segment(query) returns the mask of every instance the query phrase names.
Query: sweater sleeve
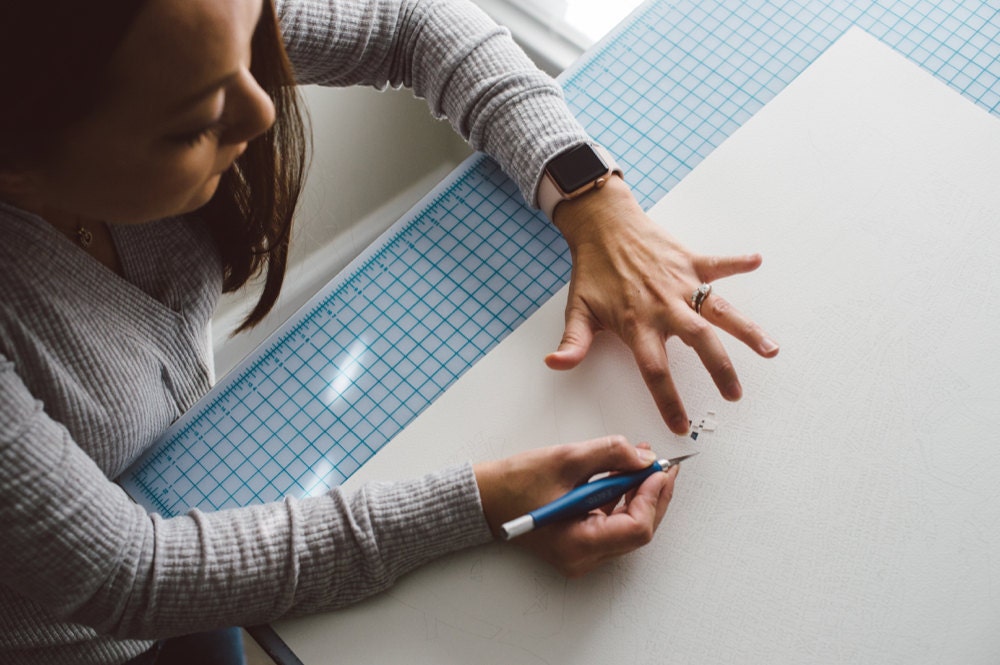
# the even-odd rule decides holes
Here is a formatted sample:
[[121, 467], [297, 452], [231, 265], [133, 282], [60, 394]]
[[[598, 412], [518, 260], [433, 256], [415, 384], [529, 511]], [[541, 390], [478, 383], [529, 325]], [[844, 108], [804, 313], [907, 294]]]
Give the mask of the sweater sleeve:
[[382, 590], [407, 571], [445, 553], [491, 540], [470, 465], [457, 466], [408, 482], [367, 485], [351, 497], [337, 490], [322, 496], [213, 513], [194, 512], [167, 520], [145, 512], [99, 469], [24, 386], [11, 363], [0, 357], [0, 540], [0, 583], [39, 603], [54, 615], [118, 637], [160, 637], [231, 625], [247, 625], [308, 612], [337, 608]]
[[278, 11], [286, 46], [300, 82], [337, 86], [364, 84], [380, 88], [406, 86], [427, 101], [434, 116], [447, 118], [452, 127], [476, 149], [490, 154], [517, 183], [526, 201], [536, 206], [536, 190], [545, 163], [564, 149], [588, 140], [587, 134], [566, 106], [560, 87], [551, 77], [537, 69], [511, 38], [508, 30], [497, 25], [469, 0], [279, 0]]

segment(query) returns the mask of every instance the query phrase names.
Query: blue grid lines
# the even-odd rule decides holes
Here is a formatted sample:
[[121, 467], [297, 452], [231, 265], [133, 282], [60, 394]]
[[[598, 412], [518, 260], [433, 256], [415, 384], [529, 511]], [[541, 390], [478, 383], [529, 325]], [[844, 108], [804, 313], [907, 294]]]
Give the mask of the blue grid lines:
[[702, 159], [784, 87], [853, 24], [862, 27], [986, 109], [996, 113], [1000, 101], [998, 29], [998, 10], [983, 3], [886, 2], [868, 3], [791, 1], [787, 2], [649, 2], [622, 28], [629, 38], [616, 37], [603, 44], [588, 62], [570, 72], [564, 82], [568, 101], [588, 130], [623, 161], [632, 186], [645, 208], [654, 204]]
[[122, 484], [163, 514], [175, 514], [193, 506], [216, 509], [274, 500], [286, 495], [303, 496], [327, 490], [345, 480], [462, 373], [566, 281], [570, 265], [559, 233], [523, 205], [515, 188], [493, 163], [485, 160], [434, 201], [433, 210], [395, 236], [347, 280], [333, 288], [234, 379], [219, 386], [203, 410], [174, 427], [156, 450], [141, 461]]
[[[217, 509], [321, 492], [344, 481], [461, 375], [566, 282], [570, 265], [565, 245], [554, 228], [524, 206], [512, 184], [489, 159], [476, 158], [453, 173], [430, 200], [417, 206], [357, 267], [334, 281], [257, 352], [192, 409], [121, 480], [138, 501], [168, 516], [190, 508]], [[778, 2], [704, 1], [648, 2], [561, 78], [568, 103], [591, 134], [617, 155], [642, 206], [651, 207], [706, 156], [789, 83], [849, 27], [857, 24], [984, 108], [997, 114], [1000, 96], [1000, 9], [985, 2], [860, 2], [793, 0]]]

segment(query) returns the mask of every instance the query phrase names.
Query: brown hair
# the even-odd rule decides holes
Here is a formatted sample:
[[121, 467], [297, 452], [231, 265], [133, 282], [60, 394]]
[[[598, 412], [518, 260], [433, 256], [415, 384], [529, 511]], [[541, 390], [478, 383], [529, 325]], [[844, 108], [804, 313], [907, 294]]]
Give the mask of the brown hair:
[[271, 97], [275, 107], [276, 121], [266, 133], [249, 143], [246, 151], [223, 177], [218, 190], [205, 209], [212, 234], [224, 265], [224, 292], [236, 291], [255, 276], [265, 272], [263, 289], [258, 302], [235, 332], [239, 332], [255, 325], [270, 311], [280, 292], [284, 277], [293, 214], [302, 188], [307, 162], [307, 136], [291, 65], [284, 48], [272, 2], [265, 2], [262, 16], [252, 40], [251, 72], [261, 86]]
[[[102, 0], [93, 3], [76, 0], [2, 0], [0, 8], [0, 89], [5, 93], [0, 108], [0, 170], [24, 168], [40, 163], [58, 147], [63, 132], [91, 112], [101, 96], [109, 62], [146, 0]], [[266, 0], [251, 45], [251, 72], [273, 101], [277, 118], [272, 128], [249, 143], [246, 151], [224, 175], [212, 200], [201, 210], [223, 263], [223, 292], [236, 291], [263, 273], [263, 293], [236, 333], [256, 325], [273, 307], [283, 283], [293, 214], [303, 185], [307, 161], [307, 132], [291, 65], [282, 42], [273, 0]]]

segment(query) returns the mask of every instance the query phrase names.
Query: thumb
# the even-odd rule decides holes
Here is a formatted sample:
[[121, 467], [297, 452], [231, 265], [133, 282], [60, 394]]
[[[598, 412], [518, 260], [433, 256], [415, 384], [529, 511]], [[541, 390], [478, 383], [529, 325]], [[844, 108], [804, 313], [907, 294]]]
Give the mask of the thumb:
[[549, 368], [557, 370], [568, 370], [577, 366], [584, 358], [589, 350], [594, 337], [594, 330], [589, 315], [580, 308], [573, 308], [567, 311], [566, 322], [563, 335], [557, 350], [545, 356], [545, 363]]
[[589, 477], [597, 473], [612, 471], [623, 472], [640, 470], [647, 467], [658, 458], [647, 446], [635, 446], [629, 443], [625, 437], [620, 435], [610, 435], [604, 437], [583, 442], [574, 446], [573, 473], [579, 477]]
[[646, 480], [638, 489], [626, 506], [625, 511], [640, 523], [650, 523], [654, 532], [661, 522], [673, 495], [674, 486], [679, 470], [679, 464], [670, 468], [664, 473], [655, 474]]

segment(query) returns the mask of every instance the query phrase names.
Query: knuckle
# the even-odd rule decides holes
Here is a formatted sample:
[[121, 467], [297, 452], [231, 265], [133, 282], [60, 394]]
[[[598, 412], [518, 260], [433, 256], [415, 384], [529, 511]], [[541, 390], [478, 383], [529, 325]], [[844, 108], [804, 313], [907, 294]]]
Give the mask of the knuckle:
[[660, 383], [669, 376], [669, 371], [667, 366], [658, 359], [648, 358], [637, 358], [637, 365], [642, 376], [646, 377], [647, 381], [655, 383]]
[[763, 334], [762, 330], [759, 325], [752, 321], [746, 321], [742, 327], [742, 335], [743, 339], [759, 339]]
[[724, 298], [712, 295], [707, 299], [707, 303], [709, 306], [709, 312], [710, 316], [723, 318], [733, 310], [731, 304], [726, 300]]
[[605, 444], [608, 450], [613, 452], [626, 444], [626, 438], [620, 434], [610, 434], [604, 438]]
[[712, 333], [712, 327], [703, 317], [692, 317], [684, 325], [684, 337], [691, 340], [702, 340]]
[[673, 480], [666, 480], [661, 488], [658, 501], [664, 505], [669, 504], [673, 497], [674, 487], [678, 471], [674, 472]]
[[640, 337], [642, 328], [642, 324], [639, 317], [636, 312], [630, 310], [623, 314], [619, 324], [619, 334], [625, 342], [630, 344], [636, 342]]
[[669, 415], [673, 417], [686, 417], [682, 401], [676, 393], [671, 395], [659, 398], [656, 403], [661, 412]]
[[724, 378], [735, 374], [735, 367], [730, 359], [728, 357], [717, 364], [713, 371], [713, 376]]
[[561, 338], [560, 345], [582, 346], [584, 342], [583, 336], [576, 331], [575, 330], [567, 329]]
[[593, 320], [590, 310], [584, 305], [577, 301], [572, 301], [567, 304], [565, 311], [565, 320], [570, 321], [577, 320], [583, 322], [589, 322]]
[[620, 435], [611, 435], [607, 437], [605, 446], [608, 457], [614, 458], [628, 454], [631, 450], [631, 447], [624, 436]]
[[651, 524], [644, 524], [635, 530], [630, 543], [636, 548], [645, 546], [652, 542], [655, 532]]
[[551, 562], [558, 572], [565, 577], [571, 579], [575, 579], [580, 577], [586, 573], [588, 569], [586, 559], [580, 556], [561, 556], [552, 560]]

